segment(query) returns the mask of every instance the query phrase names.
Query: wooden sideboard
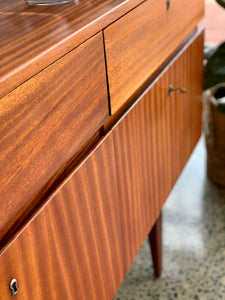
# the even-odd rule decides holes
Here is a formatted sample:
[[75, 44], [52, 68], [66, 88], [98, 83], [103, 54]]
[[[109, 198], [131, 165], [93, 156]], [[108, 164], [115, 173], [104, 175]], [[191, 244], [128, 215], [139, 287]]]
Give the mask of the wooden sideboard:
[[22, 0], [0, 2], [0, 54], [0, 156], [0, 299], [96, 299], [112, 299], [126, 274], [142, 244], [149, 233], [156, 276], [161, 274], [161, 213], [162, 207], [201, 134], [201, 102], [203, 67], [203, 32], [196, 27], [203, 15], [203, 1], [161, 0], [94, 1], [84, 0], [57, 6], [29, 6]]

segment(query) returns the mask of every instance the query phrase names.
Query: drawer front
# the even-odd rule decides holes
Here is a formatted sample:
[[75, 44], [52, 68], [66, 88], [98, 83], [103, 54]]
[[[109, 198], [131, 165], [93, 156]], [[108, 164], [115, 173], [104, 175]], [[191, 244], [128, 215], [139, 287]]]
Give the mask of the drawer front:
[[108, 135], [77, 169], [18, 236], [0, 256], [0, 300], [11, 299], [9, 284], [14, 277], [17, 281], [19, 288], [16, 299], [28, 300], [55, 299], [97, 299], [112, 299], [118, 288], [124, 276], [124, 265], [121, 248], [122, 242], [119, 206], [112, 135]]
[[0, 163], [0, 239], [3, 234], [9, 220], [14, 218], [18, 214], [23, 215], [23, 208], [31, 198], [79, 149], [99, 128], [108, 117], [108, 102], [102, 34], [98, 34], [25, 83], [0, 100], [0, 154], [1, 158]]
[[[122, 229], [123, 233], [126, 269], [127, 271], [141, 246], [156, 220], [168, 195], [199, 138], [201, 133], [201, 102], [203, 69], [202, 65], [203, 57], [203, 34], [194, 39], [186, 50], [181, 52], [178, 57], [168, 69], [137, 102], [112, 130], [115, 143], [116, 166], [118, 171], [119, 195], [121, 202], [121, 212], [124, 216]], [[170, 96], [168, 92], [170, 84], [178, 88], [185, 88], [187, 92], [183, 93], [173, 92]]]
[[113, 114], [126, 102], [149, 77], [179, 45], [197, 24], [203, 15], [203, 0], [196, 1], [194, 0], [187, 1], [177, 0], [171, 1], [170, 8], [167, 10], [166, 0], [151, 0], [144, 3], [107, 28], [104, 32], [105, 43], [110, 96], [111, 112]]

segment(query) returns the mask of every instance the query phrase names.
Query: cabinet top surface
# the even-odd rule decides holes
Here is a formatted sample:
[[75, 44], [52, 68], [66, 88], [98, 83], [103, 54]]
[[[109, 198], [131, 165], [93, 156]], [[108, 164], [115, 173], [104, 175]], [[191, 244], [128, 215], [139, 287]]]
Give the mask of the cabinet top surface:
[[52, 6], [30, 6], [23, 0], [6, 0], [0, 2], [0, 68], [0, 98], [28, 79], [58, 59], [96, 33], [104, 28], [143, 1], [142, 0], [75, 0], [70, 3]]

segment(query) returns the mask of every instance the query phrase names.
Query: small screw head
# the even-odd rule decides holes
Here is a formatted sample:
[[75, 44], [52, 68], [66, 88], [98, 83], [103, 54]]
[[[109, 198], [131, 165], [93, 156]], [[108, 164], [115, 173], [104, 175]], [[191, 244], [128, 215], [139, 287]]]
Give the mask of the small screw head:
[[12, 296], [15, 296], [18, 292], [18, 287], [17, 280], [16, 279], [12, 279], [9, 286]]

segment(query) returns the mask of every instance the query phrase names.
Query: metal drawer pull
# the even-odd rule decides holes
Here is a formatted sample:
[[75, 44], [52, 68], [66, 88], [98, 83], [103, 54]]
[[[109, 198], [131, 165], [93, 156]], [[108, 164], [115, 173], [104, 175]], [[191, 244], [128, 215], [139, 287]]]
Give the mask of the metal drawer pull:
[[173, 90], [175, 92], [182, 93], [186, 93], [187, 92], [186, 89], [182, 88], [174, 88], [170, 83], [169, 88], [169, 95], [172, 95]]
[[18, 287], [17, 280], [16, 279], [12, 279], [9, 286], [11, 293], [12, 296], [15, 296], [16, 295], [18, 291]]

